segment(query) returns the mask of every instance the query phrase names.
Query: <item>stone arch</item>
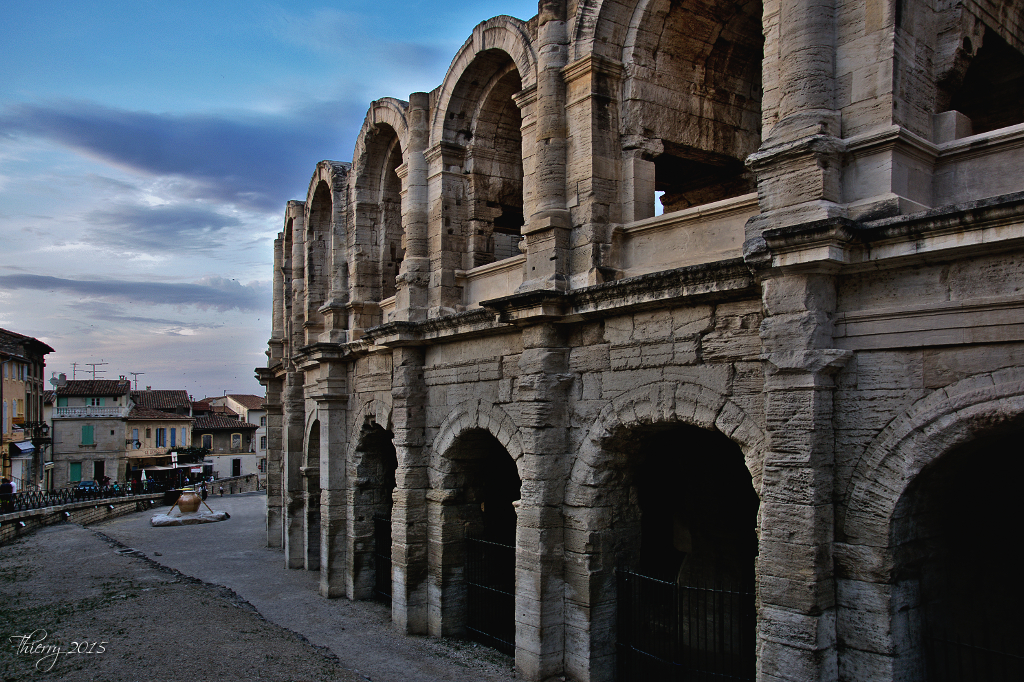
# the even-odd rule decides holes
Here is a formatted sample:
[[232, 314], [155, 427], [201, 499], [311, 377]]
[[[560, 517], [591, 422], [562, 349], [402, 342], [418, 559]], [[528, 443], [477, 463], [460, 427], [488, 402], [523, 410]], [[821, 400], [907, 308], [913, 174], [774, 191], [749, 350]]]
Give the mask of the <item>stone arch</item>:
[[[384, 601], [392, 594], [392, 578], [390, 566], [391, 543], [390, 523], [397, 466], [397, 453], [394, 447], [391, 420], [391, 401], [377, 398], [363, 402], [355, 416], [349, 441], [347, 504], [349, 508], [347, 519], [347, 593], [353, 600], [374, 598]], [[378, 540], [386, 546], [377, 547]]]
[[[570, 497], [600, 495], [600, 487], [606, 483], [609, 470], [605, 442], [612, 437], [615, 430], [664, 422], [677, 422], [720, 432], [739, 446], [742, 452], [756, 492], [760, 495], [763, 475], [765, 437], [762, 429], [745, 411], [716, 389], [705, 385], [665, 381], [626, 392], [609, 402], [589, 429], [588, 435], [572, 463], [566, 493], [568, 502]], [[588, 489], [593, 489], [593, 493], [584, 493]]]
[[566, 640], [575, 642], [576, 651], [565, 659], [566, 671], [570, 676], [592, 679], [613, 679], [615, 666], [616, 567], [621, 551], [627, 548], [636, 553], [640, 526], [638, 518], [621, 518], [624, 505], [636, 503], [623, 489], [629, 463], [615, 451], [614, 443], [627, 430], [657, 425], [680, 424], [718, 433], [739, 447], [754, 492], [760, 498], [766, 445], [764, 431], [744, 410], [713, 386], [699, 383], [700, 379], [684, 383], [664, 381], [627, 392], [611, 400], [596, 418], [570, 466], [564, 498]]
[[[378, 302], [396, 294], [396, 276], [404, 257], [403, 242], [403, 184], [399, 171], [405, 164], [409, 133], [406, 115], [408, 103], [391, 97], [372, 102], [359, 134], [353, 156], [352, 195], [355, 204], [353, 214], [352, 247], [355, 259], [351, 266], [352, 294], [354, 300], [364, 302]], [[367, 311], [360, 327], [372, 326], [381, 322], [379, 310]]]
[[707, 4], [680, 3], [669, 0], [639, 0], [634, 4], [618, 58], [625, 67], [621, 98], [620, 123], [626, 162], [633, 161], [642, 178], [653, 173], [654, 189], [661, 192], [665, 213], [749, 193], [755, 190], [754, 175], [744, 166], [745, 158], [759, 149], [761, 138], [761, 86], [764, 38], [761, 0], [722, 0]]
[[[311, 179], [305, 204], [304, 243], [305, 314], [306, 344], [319, 341], [319, 335], [327, 330], [323, 308], [343, 305], [348, 299], [348, 267], [346, 233], [347, 190], [349, 165], [331, 161], [320, 161]], [[334, 321], [336, 326], [345, 327], [343, 317]]]
[[1024, 425], [1024, 369], [1012, 368], [989, 373], [979, 373], [927, 394], [894, 419], [871, 441], [855, 465], [845, 491], [845, 504], [837, 508], [838, 547], [837, 558], [838, 592], [857, 597], [841, 599], [837, 615], [837, 632], [844, 645], [839, 658], [857, 659], [856, 665], [888, 679], [916, 679], [920, 673], [921, 589], [913, 576], [903, 576], [898, 555], [910, 528], [897, 527], [897, 511], [912, 485], [920, 479], [922, 472], [944, 462], [946, 456], [982, 438]]
[[569, 34], [572, 38], [570, 60], [580, 59], [592, 53], [616, 60], [620, 59], [620, 50], [625, 41], [625, 35], [638, 0], [593, 0], [595, 1], [578, 3], [576, 13], [570, 21]]
[[520, 76], [524, 90], [536, 84], [537, 60], [526, 23], [513, 17], [501, 15], [479, 23], [454, 58], [439, 89], [432, 115], [430, 146], [443, 141], [445, 120], [456, 87], [466, 72], [481, 53], [491, 50], [503, 51], [512, 59]]
[[839, 525], [843, 530], [845, 541], [851, 544], [888, 544], [889, 525], [900, 495], [925, 466], [952, 449], [1024, 415], [1024, 369], [1007, 369], [996, 372], [975, 375], [934, 391], [916, 402], [902, 414], [894, 419], [873, 439], [855, 465], [847, 489], [845, 512]]
[[302, 480], [304, 568], [308, 570], [319, 570], [321, 554], [321, 490], [320, 467], [321, 441], [321, 425], [318, 411], [313, 409], [308, 416], [305, 430], [303, 456], [303, 463], [300, 469]]
[[[513, 419], [503, 410], [482, 400], [472, 400], [460, 404], [450, 412], [440, 426], [437, 434], [429, 446], [431, 454], [430, 459], [431, 470], [443, 472], [449, 468], [443, 461], [445, 453], [452, 447], [459, 436], [469, 430], [480, 429], [488, 432], [498, 440], [517, 464], [517, 468], [521, 466], [524, 451], [520, 432]], [[524, 472], [520, 471], [520, 478]]]

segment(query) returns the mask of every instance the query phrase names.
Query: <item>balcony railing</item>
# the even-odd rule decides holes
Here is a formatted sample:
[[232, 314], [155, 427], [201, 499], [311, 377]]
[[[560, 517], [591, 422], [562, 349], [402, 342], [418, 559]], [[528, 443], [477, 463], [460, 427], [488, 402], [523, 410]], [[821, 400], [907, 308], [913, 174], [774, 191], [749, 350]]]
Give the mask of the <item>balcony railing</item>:
[[130, 408], [126, 406], [73, 406], [71, 407], [55, 407], [53, 415], [54, 418], [126, 418]]

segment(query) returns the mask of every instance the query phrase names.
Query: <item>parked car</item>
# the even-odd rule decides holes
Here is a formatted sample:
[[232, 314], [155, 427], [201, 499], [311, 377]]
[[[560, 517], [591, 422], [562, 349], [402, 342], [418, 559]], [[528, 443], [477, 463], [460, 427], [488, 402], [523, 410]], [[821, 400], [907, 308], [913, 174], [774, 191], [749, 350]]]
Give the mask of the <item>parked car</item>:
[[81, 480], [75, 486], [74, 491], [75, 497], [84, 497], [88, 494], [98, 494], [100, 491], [100, 487], [95, 480]]

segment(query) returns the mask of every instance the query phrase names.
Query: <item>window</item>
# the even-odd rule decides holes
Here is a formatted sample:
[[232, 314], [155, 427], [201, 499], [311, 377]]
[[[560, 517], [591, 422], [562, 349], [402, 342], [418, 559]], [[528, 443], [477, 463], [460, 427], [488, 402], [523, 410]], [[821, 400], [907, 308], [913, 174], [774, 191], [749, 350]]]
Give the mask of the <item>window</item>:
[[166, 428], [156, 428], [156, 447], [166, 447]]
[[95, 445], [94, 434], [94, 425], [83, 425], [81, 428], [81, 445]]
[[202, 444], [202, 448], [209, 450], [212, 450], [213, 445], [212, 444], [212, 434], [202, 434], [201, 439]]
[[103, 397], [92, 397], [86, 399], [86, 404], [89, 406], [103, 406]]
[[69, 471], [69, 482], [77, 482], [81, 480], [82, 462], [70, 462]]
[[68, 398], [66, 397], [58, 397], [57, 400], [57, 407], [67, 407], [68, 405]]
[[139, 439], [139, 429], [137, 428], [133, 428], [132, 431], [132, 435], [131, 437], [133, 441], [138, 441]]
[[267, 436], [261, 436], [260, 443], [260, 449], [262, 450], [266, 450], [267, 448]]
[[267, 417], [263, 415], [260, 419], [260, 426], [264, 428], [267, 424]]
[[241, 448], [241, 443], [242, 437], [240, 433], [235, 433], [231, 435], [231, 448], [236, 450]]
[[170, 432], [170, 447], [175, 447], [176, 445], [176, 430], [175, 428], [171, 428], [169, 432]]
[[145, 430], [145, 435], [146, 439], [148, 439], [152, 437], [151, 428], [147, 427]]

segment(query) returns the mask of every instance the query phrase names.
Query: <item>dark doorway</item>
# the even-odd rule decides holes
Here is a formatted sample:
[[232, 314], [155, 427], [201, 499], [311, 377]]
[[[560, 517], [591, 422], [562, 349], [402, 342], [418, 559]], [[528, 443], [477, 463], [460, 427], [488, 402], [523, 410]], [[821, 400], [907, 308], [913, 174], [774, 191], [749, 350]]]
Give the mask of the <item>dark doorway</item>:
[[362, 426], [356, 451], [357, 459], [357, 483], [353, 497], [353, 583], [353, 599], [372, 598], [390, 605], [392, 592], [392, 566], [391, 559], [392, 543], [391, 520], [398, 462], [392, 432], [369, 420]]
[[241, 459], [236, 458], [232, 460], [232, 476], [236, 477], [241, 476]]
[[103, 479], [105, 475], [105, 461], [94, 461], [94, 479], [98, 485], [103, 485]]
[[999, 682], [1024, 679], [1024, 626], [1021, 619], [1024, 598], [1015, 528], [1021, 516], [1018, 485], [1024, 472], [1024, 460], [1019, 456], [1022, 431], [983, 438], [944, 455], [924, 469], [907, 490], [894, 514], [893, 534], [897, 547], [897, 584], [901, 593], [920, 594], [920, 602], [907, 605], [913, 615], [911, 633], [920, 633], [924, 656], [923, 678], [932, 682], [978, 681]]
[[755, 562], [757, 554], [756, 524], [759, 502], [739, 447], [720, 433], [678, 425], [669, 427], [653, 427], [626, 437], [634, 460], [633, 487], [640, 514], [639, 546], [624, 559], [619, 570], [618, 665], [620, 682], [650, 680], [754, 679], [756, 659]]

